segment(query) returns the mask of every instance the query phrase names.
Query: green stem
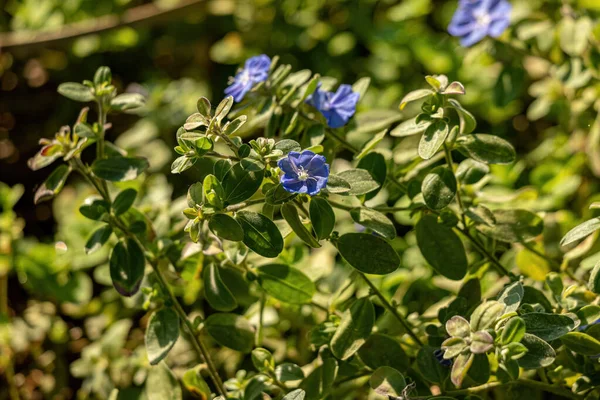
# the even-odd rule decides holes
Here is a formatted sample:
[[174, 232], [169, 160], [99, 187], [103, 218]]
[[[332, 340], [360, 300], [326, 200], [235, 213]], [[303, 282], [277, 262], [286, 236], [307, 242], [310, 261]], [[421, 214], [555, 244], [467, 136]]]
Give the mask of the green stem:
[[372, 291], [380, 300], [383, 304], [386, 309], [398, 320], [405, 329], [409, 335], [419, 346], [423, 346], [423, 344], [416, 334], [412, 331], [412, 327], [408, 322], [399, 312], [383, 295], [379, 290], [362, 272], [358, 272], [358, 275], [365, 281]]
[[197, 335], [195, 329], [177, 298], [168, 285], [155, 260], [148, 259], [163, 289], [169, 297], [179, 317], [183, 322], [191, 338], [191, 342], [197, 353], [199, 353], [205, 361], [207, 365], [209, 374], [220, 394], [226, 397], [227, 392], [219, 375], [216, 367], [211, 357], [207, 348]]
[[248, 200], [244, 202], [230, 206], [228, 206], [225, 210], [225, 211], [230, 212], [234, 212], [247, 207], [265, 202], [266, 201], [265, 197], [260, 199]]
[[356, 154], [360, 152], [360, 150], [350, 143], [336, 132], [334, 130], [326, 128], [325, 131], [326, 134], [333, 138], [337, 141], [343, 146], [347, 149]]
[[[391, 213], [395, 212], [408, 211], [412, 209], [408, 207], [393, 207], [381, 206], [377, 206], [372, 209], [385, 213]], [[355, 208], [358, 208], [358, 206], [348, 206], [328, 199], [329, 204], [333, 207], [347, 211], [350, 211]]]
[[[465, 209], [464, 204], [461, 197], [461, 191], [460, 184], [459, 180], [456, 180], [456, 198], [461, 214], [461, 219], [463, 223], [464, 228], [467, 229], [467, 223], [465, 215]], [[446, 143], [443, 144], [445, 157], [448, 167], [454, 176], [454, 167], [450, 149], [449, 148]]]
[[[156, 260], [150, 257], [146, 253], [146, 258], [152, 267], [164, 293], [168, 295], [179, 317], [183, 322], [191, 338], [192, 345], [200, 356], [204, 359], [207, 365], [209, 373], [220, 395], [226, 396], [226, 392], [223, 383], [211, 358], [207, 348], [197, 335], [195, 329], [186, 314], [177, 298], [171, 290], [169, 286], [157, 265]], [[119, 228], [126, 235], [135, 241], [143, 249], [147, 251], [146, 247], [134, 234], [130, 232], [122, 221], [117, 217], [112, 217], [111, 222]], [[102, 191], [98, 186], [94, 184], [94, 178], [88, 174], [86, 170], [79, 167], [77, 163], [76, 165], [78, 170], [99, 192], [107, 202], [111, 202], [108, 194]]]
[[430, 399], [438, 397], [468, 395], [472, 395], [488, 391], [505, 386], [518, 385], [525, 386], [539, 390], [543, 392], [556, 394], [571, 399], [582, 399], [583, 397], [575, 394], [568, 390], [559, 386], [537, 381], [526, 379], [517, 379], [519, 380], [504, 383], [498, 381], [490, 382], [485, 384], [464, 389], [445, 391], [440, 396], [423, 396], [411, 397], [415, 400], [422, 399]]
[[466, 228], [457, 228], [457, 230], [463, 234], [477, 249], [480, 253], [490, 260], [491, 263], [501, 275], [508, 276], [512, 279], [515, 279], [516, 277], [513, 273], [509, 271], [499, 262], [495, 256], [488, 252], [482, 244], [480, 244], [478, 240], [472, 236]]

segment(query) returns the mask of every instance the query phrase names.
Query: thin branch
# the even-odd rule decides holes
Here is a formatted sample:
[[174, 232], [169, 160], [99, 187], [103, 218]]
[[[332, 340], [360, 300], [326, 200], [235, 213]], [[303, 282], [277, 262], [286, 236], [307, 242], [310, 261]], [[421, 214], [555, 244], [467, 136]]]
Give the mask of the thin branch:
[[121, 16], [112, 14], [73, 23], [64, 26], [58, 30], [42, 32], [38, 31], [19, 31], [0, 34], [0, 49], [23, 47], [36, 47], [74, 39], [91, 34], [95, 34], [127, 26], [153, 25], [188, 13], [193, 9], [205, 3], [203, 0], [183, 0], [175, 6], [170, 8], [160, 8], [153, 3], [143, 5], [126, 10]]

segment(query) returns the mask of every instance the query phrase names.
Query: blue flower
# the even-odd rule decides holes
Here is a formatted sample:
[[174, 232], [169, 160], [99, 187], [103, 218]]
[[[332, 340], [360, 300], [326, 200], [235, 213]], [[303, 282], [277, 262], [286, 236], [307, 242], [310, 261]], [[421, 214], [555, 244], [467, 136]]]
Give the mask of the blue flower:
[[500, 36], [509, 25], [512, 6], [507, 0], [460, 0], [458, 9], [457, 9], [448, 28], [448, 32], [452, 35], [460, 38], [460, 42], [462, 46], [468, 47], [480, 41], [487, 36], [496, 37]]
[[278, 161], [278, 166], [285, 173], [281, 177], [280, 182], [285, 190], [292, 193], [304, 193], [312, 196], [317, 194], [326, 186], [330, 170], [324, 156], [316, 154], [309, 150], [305, 150], [301, 153], [292, 151], [285, 157]]
[[306, 102], [315, 107], [326, 119], [328, 126], [332, 128], [336, 128], [344, 126], [354, 114], [356, 110], [356, 106], [360, 96], [359, 94], [352, 91], [351, 85], [341, 84], [336, 93], [320, 90], [320, 83], [315, 92], [307, 98]]
[[445, 351], [440, 348], [436, 349], [433, 353], [434, 358], [436, 359], [439, 364], [445, 367], [449, 367], [453, 364], [452, 360], [446, 359], [443, 358], [444, 352]]
[[251, 90], [254, 85], [267, 79], [271, 63], [271, 59], [266, 55], [261, 55], [249, 58], [245, 63], [244, 68], [237, 73], [233, 80], [233, 83], [225, 89], [225, 94], [233, 96], [235, 101], [239, 102], [243, 99], [247, 92]]

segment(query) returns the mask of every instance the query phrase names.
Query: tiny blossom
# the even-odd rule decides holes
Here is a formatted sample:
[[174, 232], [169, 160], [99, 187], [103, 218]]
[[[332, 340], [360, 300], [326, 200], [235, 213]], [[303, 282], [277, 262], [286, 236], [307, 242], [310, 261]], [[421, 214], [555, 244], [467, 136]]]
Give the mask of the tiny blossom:
[[239, 71], [233, 79], [232, 84], [225, 89], [225, 94], [233, 96], [235, 101], [239, 102], [243, 99], [247, 92], [251, 90], [254, 85], [267, 79], [271, 63], [271, 59], [267, 56], [265, 54], [249, 58], [245, 63], [244, 68]]
[[448, 28], [448, 32], [452, 35], [460, 38], [460, 42], [462, 46], [468, 47], [480, 41], [487, 36], [498, 37], [506, 30], [510, 23], [510, 17], [512, 6], [507, 0], [460, 0], [458, 9], [453, 16], [452, 20]]
[[356, 106], [360, 96], [359, 94], [353, 91], [351, 86], [346, 84], [342, 84], [335, 93], [327, 91], [321, 90], [319, 85], [314, 94], [308, 97], [306, 101], [317, 109], [325, 118], [329, 127], [334, 128], [338, 128], [347, 124], [349, 120], [354, 114], [356, 110]]
[[301, 153], [292, 151], [285, 157], [278, 161], [278, 166], [284, 173], [281, 177], [280, 182], [285, 190], [292, 193], [303, 193], [312, 196], [317, 194], [326, 186], [329, 174], [329, 167], [324, 156], [316, 154], [309, 150], [305, 150]]

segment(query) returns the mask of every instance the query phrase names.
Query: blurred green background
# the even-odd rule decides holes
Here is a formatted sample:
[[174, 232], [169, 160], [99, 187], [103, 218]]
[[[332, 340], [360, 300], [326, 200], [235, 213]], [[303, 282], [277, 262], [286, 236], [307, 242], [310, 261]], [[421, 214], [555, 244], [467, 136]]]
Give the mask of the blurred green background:
[[[21, 262], [20, 268], [29, 272], [27, 283], [11, 274], [8, 295], [23, 340], [17, 344], [14, 365], [18, 383], [30, 398], [85, 398], [89, 392], [100, 398], [102, 382], [91, 382], [84, 361], [95, 357], [91, 341], [118, 355], [127, 338], [139, 344], [144, 330], [136, 329], [127, 337], [131, 322], [123, 318], [100, 337], [110, 318], [119, 319], [122, 303], [111, 290], [102, 291], [83, 270], [102, 263], [103, 254], [66, 260], [56, 256], [55, 239], [82, 246], [93, 225], [75, 215], [84, 194], [66, 189], [57, 200], [33, 206], [33, 192], [52, 170], [29, 171], [26, 162], [39, 148], [38, 139], [52, 136], [62, 125], [74, 123], [80, 106], [56, 94], [59, 82], [88, 80], [100, 65], [110, 65], [118, 91], [137, 91], [147, 96], [147, 105], [140, 115], [112, 115], [108, 139], [149, 159], [154, 176], [156, 198], [170, 206], [170, 199], [182, 195], [200, 174], [192, 169], [181, 175], [170, 175], [175, 131], [194, 110], [198, 96], [205, 96], [218, 104], [228, 79], [247, 57], [257, 54], [278, 55], [297, 70], [304, 68], [349, 84], [366, 75], [372, 78], [371, 86], [358, 110], [396, 109], [404, 93], [424, 86], [424, 74], [447, 74], [450, 80], [460, 80], [468, 90], [460, 101], [478, 118], [477, 132], [497, 134], [511, 140], [520, 155], [515, 165], [494, 167], [495, 183], [488, 197], [537, 211], [558, 212], [551, 217], [572, 222], [596, 194], [600, 169], [599, 72], [600, 0], [513, 0], [512, 28], [501, 41], [485, 41], [467, 50], [445, 31], [458, 1], [424, 0], [246, 0], [5, 0], [0, 19], [0, 183], [24, 185], [24, 194], [15, 206], [16, 216], [25, 223], [24, 234], [46, 244]], [[125, 364], [145, 357], [138, 346], [129, 359], [117, 358], [111, 371], [114, 383], [141, 380]], [[590, 19], [583, 49], [577, 40], [563, 36], [563, 21], [573, 12], [579, 22]], [[414, 156], [415, 146], [410, 138], [400, 142], [393, 155], [397, 163]], [[414, 307], [425, 307], [417, 301], [429, 287], [413, 287], [406, 297], [414, 296]], [[519, 191], [508, 200], [499, 200], [504, 193], [528, 185], [536, 188]], [[100, 266], [93, 271], [95, 283], [106, 281]], [[144, 315], [138, 310], [126, 310], [135, 322]], [[24, 241], [19, 250], [26, 255], [34, 241]], [[3, 226], [16, 227], [21, 221], [7, 218]], [[557, 234], [548, 251], [559, 252]], [[0, 399], [7, 395], [0, 373]], [[41, 301], [32, 301], [32, 290]], [[63, 290], [67, 276], [70, 290]]]

